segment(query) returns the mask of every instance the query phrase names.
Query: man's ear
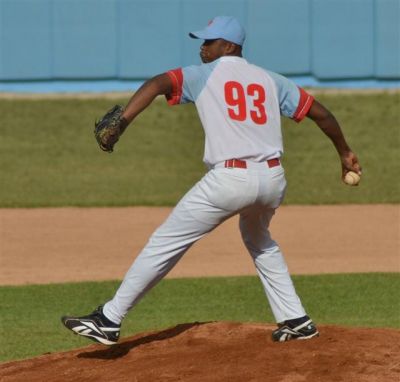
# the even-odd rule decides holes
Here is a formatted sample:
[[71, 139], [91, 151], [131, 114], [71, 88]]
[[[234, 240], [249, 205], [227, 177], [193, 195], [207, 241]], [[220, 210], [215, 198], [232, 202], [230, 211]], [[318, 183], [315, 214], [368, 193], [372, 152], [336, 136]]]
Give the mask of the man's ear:
[[227, 42], [226, 48], [225, 49], [225, 53], [229, 55], [233, 54], [234, 53], [236, 49], [236, 45], [235, 44], [231, 42]]
[[231, 42], [225, 41], [224, 52], [225, 55], [230, 55], [241, 56], [241, 46]]

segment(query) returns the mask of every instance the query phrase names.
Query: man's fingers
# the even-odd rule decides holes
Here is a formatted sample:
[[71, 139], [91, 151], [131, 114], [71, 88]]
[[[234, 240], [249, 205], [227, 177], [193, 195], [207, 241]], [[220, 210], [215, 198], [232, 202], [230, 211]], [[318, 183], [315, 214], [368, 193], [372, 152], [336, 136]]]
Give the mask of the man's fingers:
[[343, 175], [344, 177], [346, 173], [350, 171], [354, 172], [361, 176], [362, 170], [357, 157], [353, 152], [349, 152], [346, 156], [342, 157], [342, 163]]

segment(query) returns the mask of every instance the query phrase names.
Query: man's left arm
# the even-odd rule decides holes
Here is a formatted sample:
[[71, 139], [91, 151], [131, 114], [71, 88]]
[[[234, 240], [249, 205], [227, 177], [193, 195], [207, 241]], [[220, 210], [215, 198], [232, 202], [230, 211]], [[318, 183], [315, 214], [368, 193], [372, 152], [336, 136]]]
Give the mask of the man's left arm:
[[94, 131], [95, 137], [101, 149], [109, 153], [113, 152], [114, 146], [127, 127], [139, 113], [149, 106], [158, 95], [166, 95], [170, 94], [173, 88], [173, 84], [168, 74], [164, 73], [156, 76], [145, 82], [131, 98], [125, 108], [117, 104], [103, 116], [100, 120], [96, 122]]
[[151, 104], [154, 99], [159, 95], [164, 95], [172, 93], [172, 83], [169, 76], [165, 73], [156, 76], [145, 82], [133, 95], [126, 106], [124, 111], [122, 117], [126, 122], [127, 126], [140, 113]]

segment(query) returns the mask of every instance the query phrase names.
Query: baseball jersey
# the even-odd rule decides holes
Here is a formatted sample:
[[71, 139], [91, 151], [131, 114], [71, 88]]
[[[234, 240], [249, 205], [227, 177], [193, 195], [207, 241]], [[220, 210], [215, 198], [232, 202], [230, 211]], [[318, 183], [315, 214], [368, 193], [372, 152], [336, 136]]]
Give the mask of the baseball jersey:
[[172, 92], [166, 96], [168, 103], [172, 105], [194, 102], [205, 132], [204, 162], [209, 166], [230, 159], [240, 159], [258, 162], [281, 157], [283, 153], [283, 147], [281, 127], [281, 115], [291, 118], [298, 122], [306, 116], [313, 102], [313, 97], [286, 78], [276, 73], [269, 71], [247, 62], [244, 58], [235, 56], [224, 56], [210, 63], [175, 69], [167, 72], [173, 84]]

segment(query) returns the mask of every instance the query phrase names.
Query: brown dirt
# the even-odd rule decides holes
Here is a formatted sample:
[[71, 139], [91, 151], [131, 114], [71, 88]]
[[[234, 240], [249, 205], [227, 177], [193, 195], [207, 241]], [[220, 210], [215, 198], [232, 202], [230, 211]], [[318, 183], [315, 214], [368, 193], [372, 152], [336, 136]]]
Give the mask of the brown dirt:
[[[179, 325], [164, 331], [135, 335], [110, 348], [94, 345], [69, 352], [49, 354], [28, 360], [0, 363], [0, 381], [14, 381], [105, 381], [162, 382], [174, 381], [197, 382], [217, 381], [242, 382], [398, 382], [400, 378], [400, 331], [392, 329], [367, 329], [320, 326], [321, 337], [313, 340], [276, 344], [270, 340], [272, 326], [260, 324], [224, 323], [196, 323]], [[0, 285], [110, 279], [121, 278], [152, 232], [168, 215], [170, 208], [138, 208], [67, 209], [0, 209], [1, 256], [0, 261]], [[292, 273], [314, 273], [400, 271], [399, 244], [399, 205], [349, 206], [301, 206], [281, 207], [272, 224], [272, 233], [283, 249]], [[170, 277], [218, 276], [256, 274], [240, 238], [235, 217], [195, 245], [171, 273]]]
[[385, 329], [348, 329], [331, 326], [320, 327], [321, 337], [307, 341], [294, 341], [280, 344], [271, 342], [270, 336], [272, 327], [260, 324], [222, 323], [195, 323], [181, 325], [162, 331], [138, 335], [127, 339], [111, 348], [95, 345], [69, 352], [47, 355], [29, 360], [0, 364], [0, 379], [5, 382], [20, 381], [40, 382], [79, 381], [124, 381], [143, 382], [166, 381], [205, 382], [212, 381], [249, 382], [398, 382], [400, 378], [400, 331]]
[[[154, 208], [136, 207], [132, 208], [98, 208], [0, 209], [1, 256], [0, 261], [0, 285], [9, 285], [90, 280], [121, 279], [140, 250], [146, 243], [150, 234], [169, 214], [171, 208]], [[271, 230], [274, 238], [280, 243], [292, 274], [309, 274], [351, 272], [386, 272], [400, 271], [399, 249], [400, 245], [399, 215], [400, 209], [398, 205], [348, 205], [344, 206], [284, 206], [279, 209], [272, 222]], [[240, 239], [237, 218], [232, 218], [196, 244], [173, 270], [168, 277], [251, 275], [255, 274], [254, 266]]]

